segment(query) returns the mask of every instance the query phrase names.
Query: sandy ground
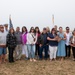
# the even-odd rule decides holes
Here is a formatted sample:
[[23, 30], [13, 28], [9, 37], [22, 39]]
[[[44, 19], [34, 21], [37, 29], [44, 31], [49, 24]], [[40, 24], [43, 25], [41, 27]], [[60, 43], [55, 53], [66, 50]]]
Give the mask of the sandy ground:
[[41, 60], [43, 61], [39, 60], [36, 62], [31, 62], [28, 60], [22, 60], [24, 59], [14, 62], [16, 63], [7, 63], [9, 62], [0, 65], [0, 75], [75, 75], [75, 61], [72, 61], [72, 58], [68, 59], [67, 59], [63, 61], [58, 61], [60, 60], [50, 62], [49, 60]]

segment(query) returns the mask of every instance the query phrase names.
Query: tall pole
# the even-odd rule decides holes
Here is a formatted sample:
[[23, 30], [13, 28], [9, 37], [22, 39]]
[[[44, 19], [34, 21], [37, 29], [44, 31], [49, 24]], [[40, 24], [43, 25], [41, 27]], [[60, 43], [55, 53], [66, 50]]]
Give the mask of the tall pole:
[[11, 15], [9, 15], [9, 19], [11, 19]]
[[52, 16], [52, 22], [54, 28], [54, 13]]

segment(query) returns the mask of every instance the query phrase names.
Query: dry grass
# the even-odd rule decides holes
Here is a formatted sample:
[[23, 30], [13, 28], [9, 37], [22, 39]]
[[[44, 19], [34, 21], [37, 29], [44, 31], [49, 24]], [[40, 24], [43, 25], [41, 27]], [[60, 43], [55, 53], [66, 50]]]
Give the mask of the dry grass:
[[0, 75], [75, 75], [75, 62], [70, 59], [67, 59], [63, 61], [54, 61], [50, 62], [49, 60], [41, 60], [43, 61], [38, 60], [37, 62], [31, 62], [28, 60], [29, 61], [23, 60], [19, 61], [21, 60], [14, 62], [16, 63], [8, 63], [8, 62], [5, 64], [1, 64], [0, 67]]

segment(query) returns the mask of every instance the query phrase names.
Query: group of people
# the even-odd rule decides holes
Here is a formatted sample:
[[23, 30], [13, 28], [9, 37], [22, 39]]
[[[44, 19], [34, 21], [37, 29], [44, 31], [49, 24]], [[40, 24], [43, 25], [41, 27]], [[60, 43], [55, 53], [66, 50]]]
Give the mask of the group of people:
[[[49, 27], [44, 27], [42, 32], [41, 33], [39, 27], [34, 27], [36, 28], [32, 27], [31, 26], [30, 30], [29, 32], [25, 26], [22, 27], [22, 30], [20, 30], [20, 27], [17, 27], [15, 31], [14, 28], [10, 28], [8, 31], [8, 25], [6, 24], [4, 25], [0, 25], [0, 63], [5, 62], [6, 62], [5, 57], [6, 59], [7, 49], [8, 51], [8, 59], [10, 63], [13, 63], [14, 61], [14, 59], [19, 60], [20, 60], [22, 55], [25, 55], [25, 60], [28, 60], [36, 62], [36, 60], [37, 62], [36, 57], [40, 60], [45, 59], [46, 61], [49, 57], [50, 61], [56, 60], [56, 58], [61, 59], [59, 60], [64, 60], [65, 57], [68, 57], [68, 59], [71, 55], [71, 48], [72, 50], [73, 56], [73, 60], [75, 60], [75, 30], [72, 31], [74, 32], [70, 32], [70, 28], [68, 27], [66, 27], [66, 32], [64, 32], [62, 27], [59, 27], [59, 30], [57, 30], [57, 26], [55, 24], [54, 28], [50, 29], [52, 30], [50, 31]], [[13, 58], [13, 54], [15, 53], [15, 55]]]

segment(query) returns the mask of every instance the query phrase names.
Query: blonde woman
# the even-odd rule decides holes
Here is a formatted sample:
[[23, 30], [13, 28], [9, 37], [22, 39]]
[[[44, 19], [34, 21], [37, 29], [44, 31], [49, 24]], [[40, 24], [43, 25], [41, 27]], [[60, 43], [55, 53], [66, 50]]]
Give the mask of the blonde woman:
[[50, 28], [48, 27], [46, 27], [47, 33], [50, 33]]

